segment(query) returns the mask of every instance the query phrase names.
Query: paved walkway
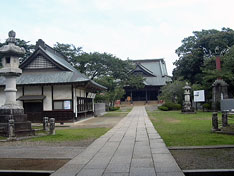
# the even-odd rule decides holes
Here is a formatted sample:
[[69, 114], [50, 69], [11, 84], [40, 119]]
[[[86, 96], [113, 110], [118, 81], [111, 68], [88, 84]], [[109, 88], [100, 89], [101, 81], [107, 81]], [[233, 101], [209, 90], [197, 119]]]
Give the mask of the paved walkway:
[[183, 172], [180, 169], [159, 135], [154, 128], [148, 117], [144, 107], [138, 107], [134, 107], [132, 111], [113, 128], [104, 135], [96, 140], [83, 152], [78, 155], [53, 174], [51, 176], [129, 176], [184, 176]]

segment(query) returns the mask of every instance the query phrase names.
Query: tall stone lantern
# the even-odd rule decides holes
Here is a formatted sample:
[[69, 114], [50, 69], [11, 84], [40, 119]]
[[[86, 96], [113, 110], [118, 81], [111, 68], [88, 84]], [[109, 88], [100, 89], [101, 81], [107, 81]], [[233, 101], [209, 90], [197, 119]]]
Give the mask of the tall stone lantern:
[[194, 113], [194, 108], [192, 107], [190, 98], [191, 92], [191, 88], [186, 81], [186, 85], [183, 87], [184, 91], [184, 100], [183, 104], [182, 113]]
[[[15, 40], [16, 33], [13, 31], [8, 32], [9, 37], [6, 42], [8, 44], [3, 46], [0, 49], [0, 54], [2, 57], [2, 62], [3, 68], [0, 69], [0, 76], [6, 77], [5, 78], [5, 103], [4, 105], [0, 107], [0, 134], [5, 136], [16, 135], [24, 135], [33, 134], [33, 132], [31, 126], [31, 122], [27, 121], [27, 115], [24, 114], [24, 110], [23, 107], [16, 103], [16, 91], [17, 93], [16, 84], [16, 79], [22, 74], [22, 70], [19, 67], [19, 57], [23, 56], [25, 53], [25, 49], [20, 47], [16, 45], [16, 38]], [[10, 124], [14, 124], [12, 126], [8, 125]], [[10, 130], [11, 126], [12, 127], [14, 128]], [[14, 133], [15, 134], [10, 134], [10, 133]]]

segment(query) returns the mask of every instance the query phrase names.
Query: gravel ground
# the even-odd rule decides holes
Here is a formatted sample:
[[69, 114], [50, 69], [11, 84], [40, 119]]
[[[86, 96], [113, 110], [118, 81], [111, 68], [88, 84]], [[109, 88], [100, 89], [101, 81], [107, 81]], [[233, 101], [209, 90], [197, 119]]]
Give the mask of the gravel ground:
[[49, 146], [47, 147], [54, 146], [58, 146], [62, 147], [65, 146], [82, 147], [86, 147], [90, 145], [95, 139], [91, 139], [87, 140], [76, 141], [62, 142], [49, 142], [39, 141], [35, 142], [25, 141], [20, 141], [4, 142], [0, 142], [0, 149], [2, 145], [3, 146], [16, 146], [14, 147], [21, 146], [21, 147], [28, 146]]
[[[4, 142], [0, 142], [0, 170], [10, 170], [8, 169], [17, 170], [56, 170], [61, 167], [72, 158], [81, 152], [96, 139], [90, 139], [88, 140], [75, 141], [63, 142], [58, 142], [54, 143], [41, 141], [35, 142], [31, 142], [22, 140], [20, 141]], [[96, 117], [89, 120], [71, 126], [70, 128], [97, 128], [102, 127], [111, 128], [117, 124], [123, 117]], [[67, 127], [62, 127], [62, 129], [69, 128]]]
[[144, 107], [147, 109], [145, 110], [152, 112], [156, 110], [158, 110], [158, 105], [148, 105]]
[[234, 169], [234, 148], [224, 148], [222, 149], [200, 149], [180, 150], [170, 150], [175, 159], [182, 170], [199, 169]]

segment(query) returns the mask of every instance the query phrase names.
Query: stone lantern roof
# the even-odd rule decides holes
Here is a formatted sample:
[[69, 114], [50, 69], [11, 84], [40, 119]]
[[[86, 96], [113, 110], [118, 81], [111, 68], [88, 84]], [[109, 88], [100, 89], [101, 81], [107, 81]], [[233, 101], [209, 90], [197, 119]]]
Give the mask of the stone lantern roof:
[[16, 34], [12, 29], [8, 34], [9, 37], [6, 42], [7, 42], [7, 45], [2, 46], [0, 49], [0, 55], [9, 56], [16, 56], [20, 57], [24, 55], [25, 53], [25, 49], [15, 45], [16, 41], [15, 37], [16, 35]]

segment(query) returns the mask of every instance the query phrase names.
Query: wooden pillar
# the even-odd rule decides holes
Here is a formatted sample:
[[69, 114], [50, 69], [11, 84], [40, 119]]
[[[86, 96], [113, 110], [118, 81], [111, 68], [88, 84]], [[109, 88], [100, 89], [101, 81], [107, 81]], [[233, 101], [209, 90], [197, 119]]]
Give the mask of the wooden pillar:
[[146, 90], [146, 103], [148, 103], [148, 96], [147, 87]]
[[52, 84], [51, 87], [51, 94], [52, 108], [52, 112], [54, 109], [54, 89], [53, 91], [54, 88]]
[[133, 103], [132, 96], [132, 89], [131, 92], [131, 105]]

